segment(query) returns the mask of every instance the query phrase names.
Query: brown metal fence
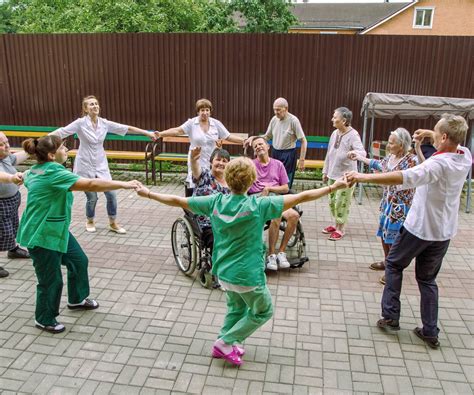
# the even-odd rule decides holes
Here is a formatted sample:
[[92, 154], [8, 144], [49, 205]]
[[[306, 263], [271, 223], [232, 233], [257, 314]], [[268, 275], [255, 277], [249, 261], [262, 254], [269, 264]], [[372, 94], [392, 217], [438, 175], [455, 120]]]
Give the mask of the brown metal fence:
[[[354, 128], [362, 130], [362, 122], [359, 114], [363, 98], [368, 91], [468, 98], [473, 96], [474, 42], [473, 37], [315, 35], [283, 34], [60, 34], [56, 35], [0, 35], [0, 124], [47, 126], [65, 125], [79, 116], [81, 97], [94, 93], [101, 101], [102, 115], [108, 119], [149, 129], [163, 129], [179, 125], [194, 114], [194, 102], [203, 96], [213, 101], [215, 117], [222, 121], [231, 132], [255, 134], [264, 132], [272, 113], [272, 102], [281, 95], [289, 100], [291, 112], [298, 116], [307, 135], [329, 135], [332, 130], [330, 121], [334, 108], [344, 105], [354, 110]], [[383, 120], [377, 122], [376, 138], [387, 136], [387, 130], [402, 126], [412, 129], [422, 126], [433, 126], [433, 121]]]

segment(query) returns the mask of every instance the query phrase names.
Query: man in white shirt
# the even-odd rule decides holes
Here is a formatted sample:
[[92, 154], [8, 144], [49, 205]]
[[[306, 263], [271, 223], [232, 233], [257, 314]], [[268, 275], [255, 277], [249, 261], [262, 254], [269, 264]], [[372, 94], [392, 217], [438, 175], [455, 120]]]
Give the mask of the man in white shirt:
[[420, 309], [423, 326], [415, 328], [414, 333], [432, 348], [439, 348], [437, 320], [438, 316], [438, 290], [436, 278], [449, 245], [450, 239], [456, 236], [460, 196], [465, 179], [472, 165], [472, 157], [469, 149], [459, 145], [464, 142], [468, 128], [464, 118], [450, 114], [444, 114], [433, 130], [417, 130], [414, 135], [414, 141], [420, 141], [427, 137], [432, 137], [437, 152], [420, 165], [407, 170], [376, 174], [362, 174], [355, 172], [348, 173], [348, 179], [350, 183], [360, 182], [387, 185], [397, 185], [401, 184], [401, 188], [416, 188], [412, 206], [398, 237], [392, 247], [386, 260], [386, 283], [382, 298], [382, 318], [376, 323], [379, 328], [390, 330], [399, 330], [400, 304], [400, 296], [404, 269], [416, 258], [416, 278], [421, 296]]
[[[282, 98], [277, 98], [273, 103], [274, 115], [270, 121], [266, 132], [263, 137], [267, 140], [272, 140], [272, 157], [280, 161], [284, 164], [289, 180], [289, 187], [291, 189], [298, 161], [299, 166], [299, 170], [304, 171], [304, 164], [307, 148], [307, 141], [299, 120], [296, 116], [288, 112], [288, 103], [286, 99]], [[300, 156], [299, 161], [297, 160], [296, 143], [298, 139], [301, 143]]]

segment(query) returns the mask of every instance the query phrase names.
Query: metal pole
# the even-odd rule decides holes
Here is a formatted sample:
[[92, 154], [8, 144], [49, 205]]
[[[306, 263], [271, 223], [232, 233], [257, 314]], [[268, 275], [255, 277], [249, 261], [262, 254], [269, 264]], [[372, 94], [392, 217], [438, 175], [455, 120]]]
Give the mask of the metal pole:
[[[364, 119], [363, 128], [362, 143], [365, 149], [366, 134], [367, 132], [368, 110], [368, 103], [364, 109]], [[362, 183], [359, 183], [358, 198], [358, 204], [361, 205], [362, 203]], [[360, 172], [363, 172], [363, 167], [361, 162], [360, 167]]]
[[[472, 180], [472, 164], [471, 166], [468, 175], [467, 182], [468, 180], [467, 191], [467, 196], [465, 212], [470, 214], [471, 210], [471, 206]], [[474, 143], [474, 122], [472, 122], [471, 127], [471, 136], [468, 149], [469, 148], [471, 152], [471, 154], [473, 153]]]

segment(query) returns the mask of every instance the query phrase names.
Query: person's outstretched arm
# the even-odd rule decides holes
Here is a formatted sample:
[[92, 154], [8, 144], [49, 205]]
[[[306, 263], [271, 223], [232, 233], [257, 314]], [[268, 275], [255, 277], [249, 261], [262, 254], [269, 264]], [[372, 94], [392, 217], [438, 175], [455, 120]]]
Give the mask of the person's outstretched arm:
[[23, 182], [23, 177], [22, 173], [11, 174], [3, 172], [0, 172], [0, 182], [3, 183], [13, 183], [17, 185], [21, 185]]
[[110, 180], [98, 179], [79, 178], [70, 188], [71, 191], [81, 191], [100, 192], [104, 192], [113, 190], [124, 189], [133, 189], [137, 190], [141, 186], [140, 182], [135, 180], [127, 182]]
[[403, 176], [401, 171], [396, 171], [384, 173], [380, 173], [370, 174], [360, 173], [353, 171], [348, 173], [347, 174], [347, 179], [350, 186], [351, 186], [358, 182], [378, 184], [381, 185], [398, 185], [403, 184]]
[[169, 137], [185, 136], [185, 132], [183, 128], [181, 127], [174, 127], [176, 128], [171, 128], [157, 133], [158, 137], [158, 138]]
[[180, 207], [184, 209], [189, 209], [188, 199], [183, 197], [173, 195], [163, 194], [152, 192], [149, 189], [142, 185], [140, 188], [136, 189], [137, 194], [142, 197], [148, 198], [152, 200], [155, 200], [163, 204], [170, 206], [176, 207]]
[[345, 177], [337, 180], [331, 185], [322, 187], [322, 188], [305, 191], [294, 195], [286, 195], [283, 197], [284, 201], [284, 206], [283, 211], [293, 207], [298, 204], [311, 201], [316, 200], [337, 190], [346, 188], [349, 186], [347, 181]]
[[128, 125], [128, 132], [131, 134], [140, 134], [145, 136], [149, 138], [154, 141], [158, 138], [158, 132], [152, 132], [136, 127]]

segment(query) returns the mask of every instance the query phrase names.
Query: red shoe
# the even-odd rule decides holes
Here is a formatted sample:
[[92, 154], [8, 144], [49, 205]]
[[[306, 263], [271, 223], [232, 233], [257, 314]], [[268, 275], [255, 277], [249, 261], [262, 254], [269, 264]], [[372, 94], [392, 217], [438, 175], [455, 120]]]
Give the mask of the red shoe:
[[213, 358], [222, 359], [234, 365], [238, 366], [242, 365], [243, 361], [237, 353], [236, 349], [234, 347], [230, 353], [226, 354], [222, 351], [216, 346], [214, 344], [212, 351], [212, 356]]
[[322, 230], [323, 235], [324, 234], [331, 234], [337, 230], [336, 228], [332, 226], [329, 226], [327, 227]]
[[330, 235], [329, 240], [333, 241], [337, 241], [343, 238], [344, 234], [338, 231], [335, 231]]

